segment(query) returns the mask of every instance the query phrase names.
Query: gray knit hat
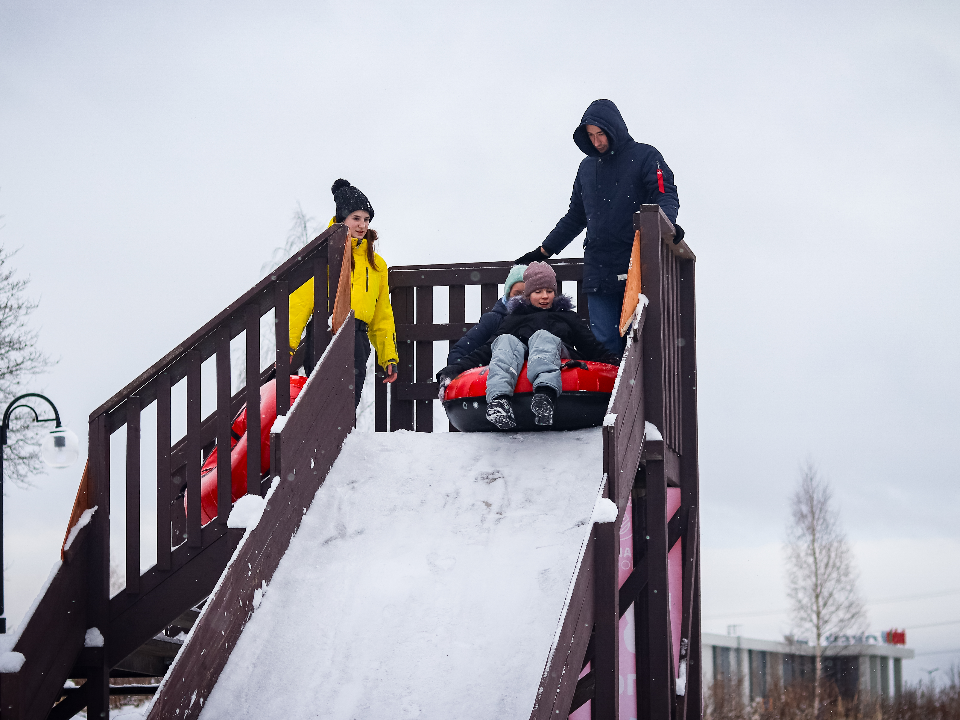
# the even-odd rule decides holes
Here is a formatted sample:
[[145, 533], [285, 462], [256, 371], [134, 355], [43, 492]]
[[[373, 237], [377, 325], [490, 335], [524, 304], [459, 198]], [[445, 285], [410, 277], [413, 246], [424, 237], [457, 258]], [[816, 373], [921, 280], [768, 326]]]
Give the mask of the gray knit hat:
[[529, 299], [532, 292], [544, 289], [552, 289], [555, 293], [558, 291], [556, 273], [548, 263], [540, 261], [534, 261], [528, 265], [523, 274], [523, 279], [525, 284], [524, 293], [524, 297]]

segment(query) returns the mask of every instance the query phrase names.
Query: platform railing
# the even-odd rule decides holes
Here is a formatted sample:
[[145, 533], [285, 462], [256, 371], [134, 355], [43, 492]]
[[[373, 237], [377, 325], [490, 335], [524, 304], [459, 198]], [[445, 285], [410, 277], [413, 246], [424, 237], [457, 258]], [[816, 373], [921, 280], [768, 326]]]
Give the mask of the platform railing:
[[[513, 263], [497, 261], [493, 262], [413, 266], [397, 266], [389, 268], [389, 282], [395, 319], [399, 362], [399, 378], [388, 390], [386, 385], [377, 382], [375, 397], [375, 431], [415, 430], [419, 432], [432, 432], [434, 428], [434, 402], [438, 402], [435, 376], [434, 343], [442, 343], [446, 351], [474, 324], [465, 322], [468, 286], [479, 286], [481, 312], [489, 311], [500, 296], [498, 286], [502, 286]], [[559, 282], [576, 282], [576, 302], [578, 314], [588, 319], [586, 296], [582, 292], [582, 259], [559, 259], [550, 261]], [[434, 290], [441, 287], [448, 288], [448, 322], [434, 323]]]

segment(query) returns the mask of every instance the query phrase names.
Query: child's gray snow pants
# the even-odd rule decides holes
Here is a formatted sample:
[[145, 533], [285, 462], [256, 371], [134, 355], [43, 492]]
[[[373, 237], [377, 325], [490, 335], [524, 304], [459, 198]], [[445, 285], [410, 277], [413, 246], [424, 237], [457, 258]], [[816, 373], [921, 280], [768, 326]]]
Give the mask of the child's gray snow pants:
[[553, 388], [559, 396], [562, 389], [561, 380], [561, 352], [562, 344], [559, 338], [546, 330], [538, 330], [531, 336], [527, 347], [514, 335], [499, 335], [492, 344], [492, 356], [489, 366], [486, 395], [487, 403], [496, 397], [512, 395], [526, 356], [529, 352], [527, 375], [535, 390], [544, 386]]

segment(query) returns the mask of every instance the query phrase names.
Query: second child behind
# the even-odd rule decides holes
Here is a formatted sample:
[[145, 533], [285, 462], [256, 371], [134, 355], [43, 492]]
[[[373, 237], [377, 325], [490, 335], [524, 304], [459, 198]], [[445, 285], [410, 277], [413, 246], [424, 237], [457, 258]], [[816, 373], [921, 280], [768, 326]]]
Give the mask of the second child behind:
[[491, 341], [440, 371], [437, 376], [439, 383], [444, 384], [466, 370], [489, 364], [486, 395], [487, 407], [486, 418], [499, 429], [506, 430], [517, 426], [510, 401], [523, 363], [527, 359], [527, 375], [534, 389], [531, 407], [537, 425], [552, 426], [555, 401], [562, 392], [561, 373], [562, 358], [589, 360], [619, 365], [620, 359], [597, 341], [586, 322], [572, 310], [573, 302], [568, 296], [559, 294], [555, 271], [546, 262], [533, 262], [523, 271], [524, 291], [522, 297], [512, 298], [507, 305], [508, 313]]

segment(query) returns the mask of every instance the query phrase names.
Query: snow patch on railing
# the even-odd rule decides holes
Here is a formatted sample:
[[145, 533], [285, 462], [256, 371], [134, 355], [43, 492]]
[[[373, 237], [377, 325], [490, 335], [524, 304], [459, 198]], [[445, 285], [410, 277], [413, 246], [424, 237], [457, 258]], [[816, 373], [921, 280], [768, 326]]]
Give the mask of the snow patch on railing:
[[98, 506], [95, 506], [84, 511], [83, 512], [75, 525], [71, 529], [64, 546], [64, 551], [69, 550], [73, 542], [82, 528], [89, 524]]
[[266, 505], [266, 500], [261, 496], [247, 494], [238, 499], [234, 505], [229, 515], [227, 523], [227, 528], [234, 528], [250, 530], [256, 526], [261, 518]]
[[104, 637], [97, 627], [91, 627], [85, 632], [84, 647], [104, 647]]
[[592, 524], [604, 524], [616, 521], [619, 514], [617, 506], [610, 498], [599, 498], [595, 507], [592, 519]]
[[654, 441], [662, 441], [663, 437], [661, 433], [655, 425], [649, 421], [645, 421], [645, 440]]
[[25, 657], [22, 653], [16, 652], [7, 652], [0, 656], [0, 673], [6, 674], [19, 672], [25, 662]]

